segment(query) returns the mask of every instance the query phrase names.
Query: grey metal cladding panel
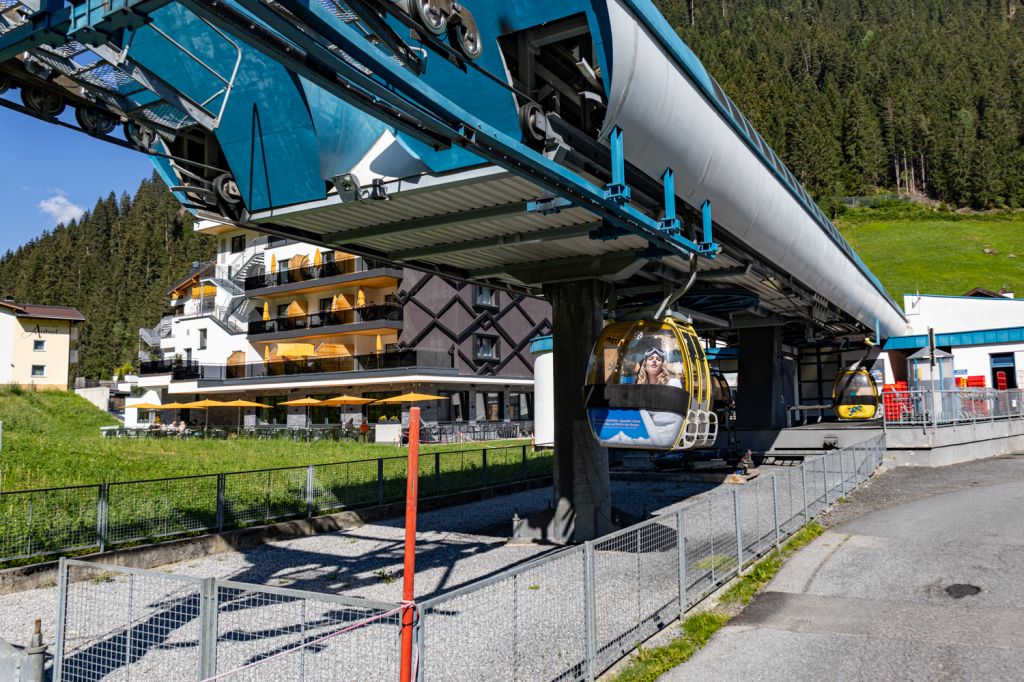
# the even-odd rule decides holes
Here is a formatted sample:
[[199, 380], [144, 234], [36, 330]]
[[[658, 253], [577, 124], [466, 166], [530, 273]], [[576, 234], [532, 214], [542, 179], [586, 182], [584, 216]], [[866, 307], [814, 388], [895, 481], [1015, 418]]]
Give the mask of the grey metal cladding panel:
[[645, 248], [646, 242], [640, 238], [630, 237], [608, 242], [594, 240], [585, 237], [569, 240], [530, 244], [519, 244], [508, 246], [453, 253], [423, 259], [432, 262], [469, 270], [509, 265], [526, 264], [584, 256], [595, 257], [610, 253], [636, 251]]
[[422, 218], [438, 216], [477, 208], [497, 206], [538, 197], [541, 193], [536, 187], [516, 178], [507, 178], [500, 180], [483, 181], [475, 184], [459, 184], [454, 187], [443, 187], [408, 194], [394, 193], [388, 201], [367, 201], [342, 203], [293, 213], [282, 213], [271, 219], [275, 222], [323, 234]]

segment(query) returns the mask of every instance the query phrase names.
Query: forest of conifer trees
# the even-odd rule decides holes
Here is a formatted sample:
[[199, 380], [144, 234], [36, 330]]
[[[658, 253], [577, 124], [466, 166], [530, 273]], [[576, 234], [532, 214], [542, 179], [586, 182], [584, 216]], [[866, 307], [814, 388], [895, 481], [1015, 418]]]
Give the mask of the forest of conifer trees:
[[112, 195], [100, 200], [79, 220], [57, 228], [0, 257], [0, 295], [10, 295], [20, 302], [76, 306], [87, 318], [81, 330], [79, 376], [108, 378], [116, 369], [127, 363], [137, 365], [138, 329], [156, 325], [167, 302], [167, 290], [189, 273], [191, 262], [212, 259], [215, 242], [193, 232], [193, 218], [183, 211], [162, 181], [154, 176], [141, 184], [133, 197]]
[[[831, 215], [841, 209], [841, 197], [888, 192], [933, 199], [956, 208], [1024, 207], [1024, 12], [1018, 13], [1018, 0], [654, 0], [662, 12], [819, 203]], [[170, 285], [187, 274], [190, 263], [213, 256], [213, 242], [193, 234], [190, 220], [158, 179], [144, 181], [134, 197], [104, 198], [79, 221], [53, 231], [0, 258], [0, 293], [23, 301], [77, 305], [88, 317], [83, 333], [80, 374], [96, 378], [137, 357], [137, 328], [157, 323]]]
[[860, 196], [881, 190], [925, 196], [951, 205], [978, 208], [1024, 206], [1023, 142], [1024, 112], [1024, 13], [1018, 13], [1018, 0], [654, 0], [659, 8], [769, 143], [828, 212], [834, 212], [841, 196]]

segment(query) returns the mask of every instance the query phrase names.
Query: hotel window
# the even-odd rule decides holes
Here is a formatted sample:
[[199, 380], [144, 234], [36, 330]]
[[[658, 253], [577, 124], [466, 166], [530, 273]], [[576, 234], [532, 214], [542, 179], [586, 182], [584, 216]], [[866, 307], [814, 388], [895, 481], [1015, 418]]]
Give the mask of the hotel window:
[[509, 406], [509, 418], [513, 421], [525, 421], [533, 419], [533, 394], [529, 393], [510, 393], [508, 402]]
[[200, 329], [199, 332], [198, 350], [205, 350], [207, 347], [207, 329]]
[[231, 242], [231, 253], [239, 253], [244, 251], [246, 247], [246, 239], [244, 235], [240, 235], [232, 237]]
[[474, 299], [475, 305], [486, 307], [497, 307], [497, 294], [494, 288], [482, 286], [475, 286]]
[[45, 378], [46, 374], [46, 365], [32, 365], [31, 372], [31, 376], [34, 378]]
[[499, 360], [498, 338], [496, 337], [478, 335], [475, 338], [475, 355], [478, 359], [489, 360]]
[[476, 421], [500, 421], [504, 419], [504, 401], [500, 392], [478, 392], [476, 395]]
[[46, 340], [33, 340], [33, 351], [38, 352], [44, 352], [46, 349]]

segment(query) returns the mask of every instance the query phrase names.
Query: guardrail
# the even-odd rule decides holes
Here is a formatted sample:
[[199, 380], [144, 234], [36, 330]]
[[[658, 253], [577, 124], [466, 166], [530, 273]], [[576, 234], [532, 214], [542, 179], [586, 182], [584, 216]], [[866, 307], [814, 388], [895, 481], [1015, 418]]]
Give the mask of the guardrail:
[[330, 310], [304, 315], [287, 316], [248, 322], [248, 334], [255, 335], [289, 331], [321, 328], [325, 327], [370, 322], [403, 321], [403, 307], [395, 302], [336, 311]]
[[[773, 550], [808, 521], [874, 474], [885, 452], [884, 436], [825, 454], [748, 483], [704, 495], [672, 511], [585, 544], [562, 550], [416, 605], [414, 669], [420, 682], [476, 680], [592, 680], [652, 635], [678, 619], [757, 558]], [[55, 680], [95, 680], [111, 674], [141, 671], [161, 679], [292, 680], [302, 682], [325, 679], [393, 680], [399, 665], [397, 605], [366, 602], [308, 592], [171, 576], [163, 573], [65, 561], [60, 575]], [[330, 617], [332, 601], [339, 616]]]
[[1024, 419], [1024, 391], [984, 389], [979, 388], [944, 391], [920, 390], [889, 392], [883, 393], [883, 410], [887, 427], [912, 426], [947, 426], [1014, 419]]
[[315, 357], [291, 359], [283, 358], [260, 362], [233, 364], [202, 364], [196, 361], [163, 360], [140, 363], [140, 374], [144, 376], [171, 374], [174, 381], [204, 380], [215, 381], [249, 379], [262, 379], [270, 377], [345, 372], [361, 372], [400, 369], [454, 369], [454, 357], [449, 351], [416, 349], [358, 355]]
[[246, 291], [272, 287], [301, 282], [314, 282], [320, 279], [395, 267], [385, 262], [367, 258], [359, 257], [335, 261], [325, 260], [319, 267], [311, 264], [296, 268], [286, 268], [246, 277], [244, 284]]
[[[170, 539], [184, 535], [211, 532], [388, 503], [404, 500], [406, 456], [304, 466], [45, 489], [0, 492], [0, 562], [105, 549], [124, 543]], [[528, 445], [424, 453], [421, 457], [420, 482], [421, 497], [430, 498], [498, 485], [544, 478], [551, 475], [551, 455], [532, 452]]]

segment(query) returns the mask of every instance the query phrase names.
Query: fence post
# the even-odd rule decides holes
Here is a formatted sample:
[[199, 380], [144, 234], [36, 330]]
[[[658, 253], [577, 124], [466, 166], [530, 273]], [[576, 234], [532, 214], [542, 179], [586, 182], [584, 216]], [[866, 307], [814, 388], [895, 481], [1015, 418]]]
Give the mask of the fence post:
[[773, 514], [774, 518], [775, 538], [775, 546], [777, 550], [780, 546], [780, 533], [779, 516], [778, 495], [777, 476], [773, 474], [772, 477]]
[[222, 473], [217, 475], [216, 506], [216, 522], [219, 533], [224, 531], [226, 513], [225, 504], [226, 476]]
[[216, 578], [204, 578], [200, 584], [199, 627], [200, 679], [203, 680], [216, 675], [217, 670], [218, 602]]
[[63, 657], [65, 642], [65, 625], [67, 609], [67, 600], [68, 572], [67, 561], [66, 557], [60, 557], [58, 572], [58, 597], [57, 614], [55, 626], [55, 650], [53, 662], [54, 682], [61, 682], [62, 677]]
[[434, 461], [435, 494], [435, 496], [440, 497], [441, 495], [441, 452], [435, 452]]
[[840, 470], [841, 484], [840, 488], [842, 496], [845, 497], [847, 491], [846, 488], [845, 467], [844, 460], [844, 453], [845, 449], [839, 449]]
[[521, 467], [521, 480], [523, 481], [527, 480], [527, 446], [521, 446], [522, 450]]
[[680, 622], [685, 621], [685, 614], [687, 610], [686, 587], [687, 582], [686, 569], [685, 535], [684, 516], [684, 510], [681, 508], [677, 510], [677, 553], [678, 565]]
[[314, 465], [308, 465], [306, 479], [306, 500], [307, 518], [311, 518], [313, 516], [314, 508]]
[[99, 486], [97, 506], [97, 543], [99, 547], [99, 552], [104, 553], [106, 546], [108, 521], [109, 515], [109, 484], [103, 483]]
[[807, 497], [806, 465], [806, 459], [801, 464], [800, 468], [802, 491], [803, 511], [804, 521], [806, 525], [809, 520], [809, 511]]
[[741, 514], [740, 503], [738, 495], [738, 490], [734, 487], [733, 492], [734, 509], [736, 533], [737, 555], [737, 575], [742, 571], [743, 563], [743, 550], [741, 524]]
[[377, 463], [377, 476], [378, 498], [378, 505], [383, 506], [385, 501], [384, 480], [384, 458], [378, 458]]
[[593, 682], [596, 677], [596, 657], [597, 653], [596, 634], [596, 592], [594, 562], [594, 549], [592, 541], [587, 541], [584, 546], [585, 610], [586, 656], [586, 665], [587, 679]]
[[829, 505], [829, 488], [827, 475], [828, 463], [829, 456], [826, 454], [822, 456], [823, 466], [823, 475], [824, 497], [824, 503], [826, 507]]
[[482, 448], [482, 486], [485, 487], [488, 485], [488, 465], [487, 450]]

